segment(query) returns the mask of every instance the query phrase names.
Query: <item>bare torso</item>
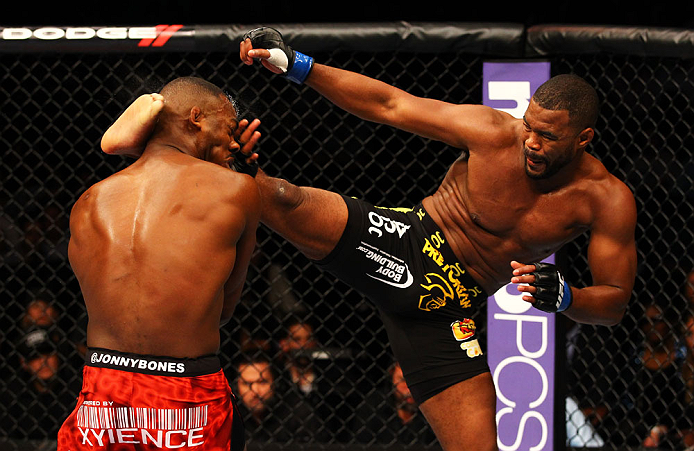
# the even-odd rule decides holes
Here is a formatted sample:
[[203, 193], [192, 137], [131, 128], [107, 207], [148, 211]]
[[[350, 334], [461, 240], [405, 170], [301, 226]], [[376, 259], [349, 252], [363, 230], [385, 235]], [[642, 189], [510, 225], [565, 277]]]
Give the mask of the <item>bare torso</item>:
[[499, 150], [472, 149], [453, 164], [437, 191], [422, 202], [447, 237], [454, 252], [475, 279], [491, 294], [510, 281], [512, 260], [530, 263], [545, 258], [558, 250], [561, 246], [589, 229], [595, 218], [595, 205], [600, 204], [599, 197], [607, 194], [610, 184], [618, 183], [594, 157], [584, 153], [576, 172], [557, 189], [546, 189], [525, 174], [522, 139]]
[[112, 349], [124, 352], [182, 357], [193, 357], [216, 352], [219, 346], [219, 329], [222, 313], [234, 308], [224, 304], [224, 286], [233, 270], [237, 257], [237, 243], [245, 232], [247, 213], [241, 196], [251, 179], [210, 163], [199, 160], [174, 150], [150, 157], [147, 153], [131, 166], [95, 185], [85, 192], [76, 203], [71, 216], [70, 262], [80, 284], [88, 312], [88, 346]]

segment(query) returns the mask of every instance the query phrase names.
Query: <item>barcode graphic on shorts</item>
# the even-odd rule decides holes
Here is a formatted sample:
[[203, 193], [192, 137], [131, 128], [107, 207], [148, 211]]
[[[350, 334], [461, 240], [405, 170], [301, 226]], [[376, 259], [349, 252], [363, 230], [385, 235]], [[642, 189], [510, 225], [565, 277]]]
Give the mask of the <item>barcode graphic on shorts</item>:
[[80, 406], [77, 415], [77, 426], [95, 429], [126, 428], [136, 428], [170, 430], [190, 429], [203, 427], [207, 425], [208, 417], [208, 405], [187, 408], [175, 409], [142, 408], [134, 407], [110, 407]]

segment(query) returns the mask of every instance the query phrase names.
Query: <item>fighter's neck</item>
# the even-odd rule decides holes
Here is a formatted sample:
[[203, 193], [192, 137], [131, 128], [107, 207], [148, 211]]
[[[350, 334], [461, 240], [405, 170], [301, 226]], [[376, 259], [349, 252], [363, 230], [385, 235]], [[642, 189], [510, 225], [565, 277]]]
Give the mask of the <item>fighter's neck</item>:
[[589, 163], [587, 158], [588, 156], [585, 152], [581, 152], [579, 155], [563, 167], [555, 174], [549, 177], [545, 178], [536, 179], [528, 177], [528, 181], [530, 186], [539, 193], [545, 194], [560, 190], [572, 184], [575, 179], [583, 177], [587, 170]]
[[171, 142], [155, 140], [148, 143], [141, 157], [150, 158], [179, 153], [195, 157], [198, 158], [191, 149], [186, 146], [182, 146]]

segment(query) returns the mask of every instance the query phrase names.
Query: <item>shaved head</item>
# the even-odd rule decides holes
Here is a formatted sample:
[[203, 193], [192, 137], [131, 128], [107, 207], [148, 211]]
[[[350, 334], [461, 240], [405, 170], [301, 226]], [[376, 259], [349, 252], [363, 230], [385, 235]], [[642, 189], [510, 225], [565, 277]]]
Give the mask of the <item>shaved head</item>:
[[537, 89], [532, 98], [543, 108], [551, 110], [567, 110], [571, 121], [574, 126], [581, 128], [594, 128], [596, 123], [599, 111], [599, 102], [596, 90], [580, 77], [570, 74], [563, 74], [551, 78]]
[[224, 106], [229, 102], [234, 105], [233, 99], [225, 93], [222, 89], [215, 85], [202, 79], [194, 77], [181, 77], [170, 82], [162, 88], [161, 93], [164, 96], [166, 104], [163, 113], [164, 116], [163, 121], [167, 120], [166, 114], [187, 116], [188, 112], [195, 106], [199, 107], [203, 112], [210, 112], [218, 110]]
[[203, 160], [213, 162], [228, 168], [228, 161], [231, 155], [229, 150], [236, 146], [234, 134], [238, 126], [238, 116], [233, 99], [217, 86], [200, 78], [192, 77], [181, 77], [173, 80], [165, 85], [160, 92], [165, 101], [153, 133], [150, 138], [150, 142], [154, 142], [177, 149], [182, 152]]

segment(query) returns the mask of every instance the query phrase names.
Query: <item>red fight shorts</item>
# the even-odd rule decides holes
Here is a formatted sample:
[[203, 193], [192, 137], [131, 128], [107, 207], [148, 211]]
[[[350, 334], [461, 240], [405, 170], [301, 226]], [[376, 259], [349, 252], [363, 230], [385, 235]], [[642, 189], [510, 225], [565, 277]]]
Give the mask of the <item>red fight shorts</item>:
[[245, 446], [244, 427], [227, 380], [216, 355], [190, 359], [183, 359], [131, 354], [91, 347], [87, 353], [87, 360], [83, 372], [83, 384], [75, 409], [62, 425], [58, 435], [58, 451], [136, 450], [150, 450], [243, 451]]

